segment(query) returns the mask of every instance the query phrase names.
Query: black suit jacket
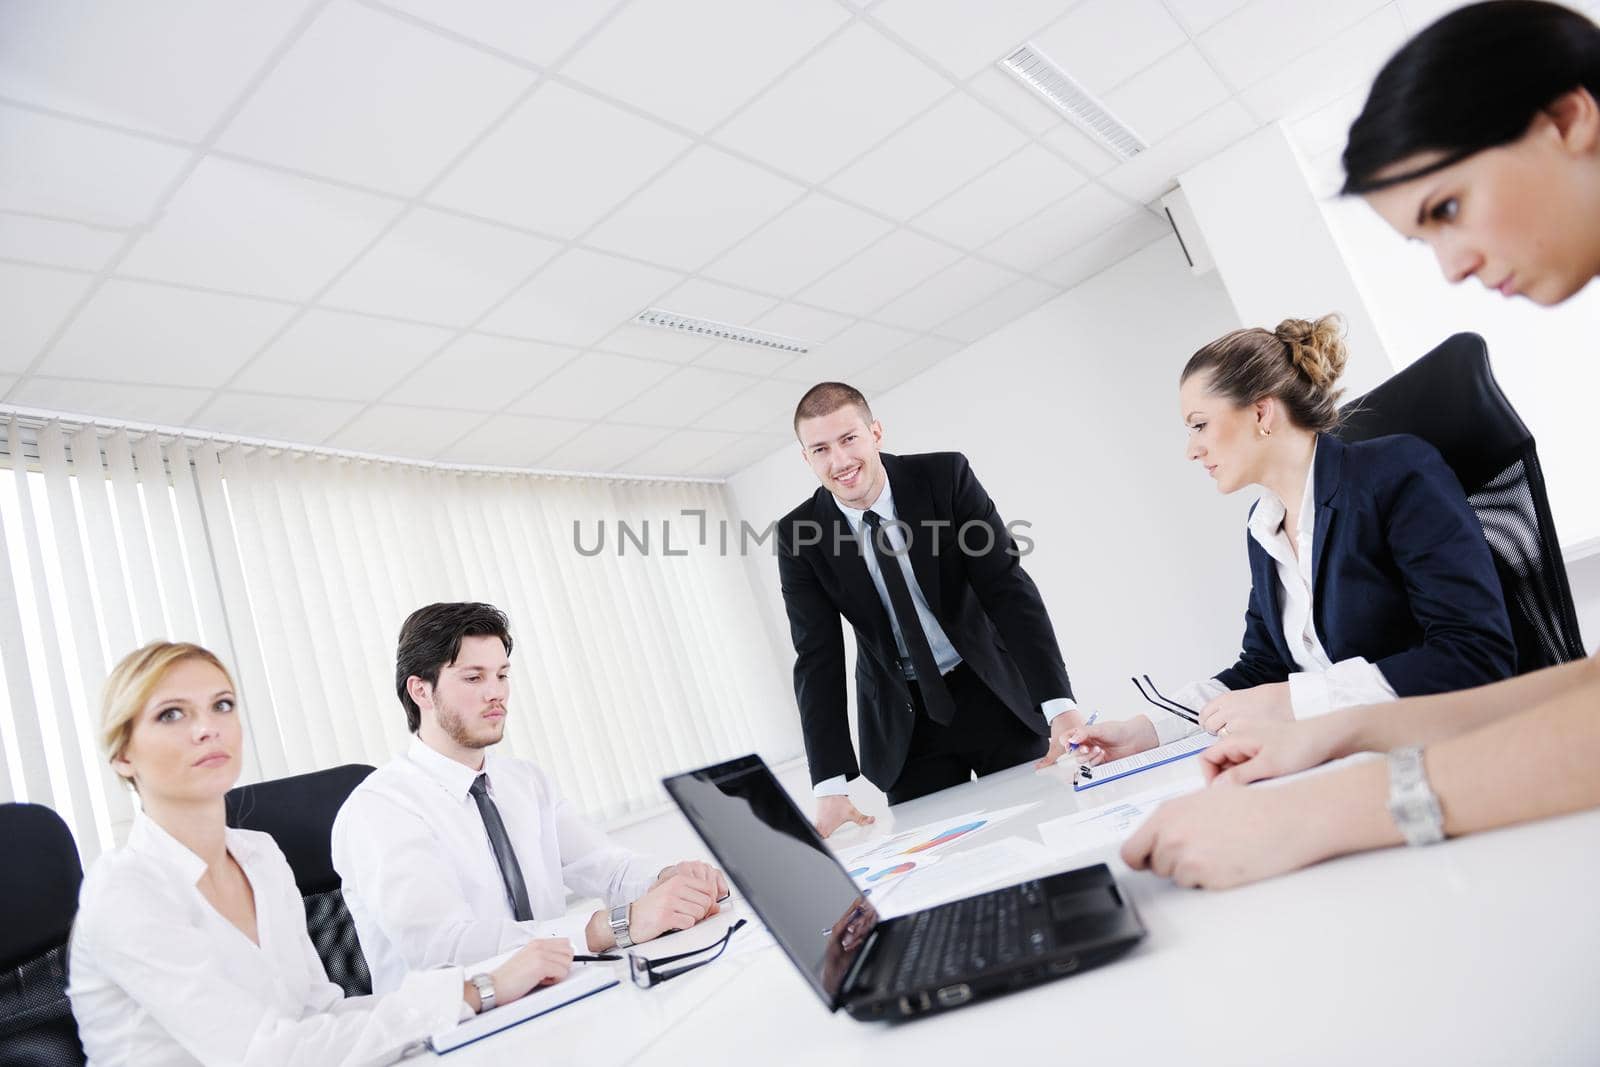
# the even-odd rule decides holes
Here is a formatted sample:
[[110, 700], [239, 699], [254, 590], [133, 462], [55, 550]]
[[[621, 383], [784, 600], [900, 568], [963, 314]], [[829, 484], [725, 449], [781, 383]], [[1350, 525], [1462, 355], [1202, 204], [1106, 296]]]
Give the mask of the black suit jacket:
[[[893, 785], [905, 764], [916, 716], [887, 613], [872, 582], [859, 543], [831, 494], [820, 487], [811, 499], [780, 520], [777, 531], [779, 573], [796, 655], [794, 682], [813, 784], [841, 774], [852, 778], [862, 772], [883, 790]], [[1043, 737], [1049, 733], [1039, 704], [1072, 694], [1063, 659], [1039, 591], [1023, 569], [1015, 543], [965, 457], [957, 452], [883, 457], [898, 520], [911, 525], [909, 556], [919, 587], [949, 640], [968, 666], [1028, 728]], [[857, 641], [856, 677], [860, 757], [859, 765], [848, 733], [842, 617], [854, 627]]]
[[[1501, 585], [1482, 528], [1457, 479], [1433, 446], [1412, 435], [1385, 436], [1350, 445], [1320, 434], [1314, 462], [1313, 622], [1318, 637], [1333, 663], [1359, 655], [1374, 663], [1400, 697], [1464, 689], [1509, 677], [1515, 669], [1515, 650]], [[1284, 680], [1295, 667], [1284, 634], [1275, 560], [1246, 534], [1253, 584], [1248, 607], [1242, 653], [1236, 665], [1216, 675], [1231, 690]]]

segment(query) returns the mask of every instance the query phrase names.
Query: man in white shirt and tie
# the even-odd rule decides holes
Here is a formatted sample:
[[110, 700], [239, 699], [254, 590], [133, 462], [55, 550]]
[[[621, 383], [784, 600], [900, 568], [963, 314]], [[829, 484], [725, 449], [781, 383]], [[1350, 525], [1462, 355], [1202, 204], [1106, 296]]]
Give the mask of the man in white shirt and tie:
[[[511, 641], [506, 615], [489, 604], [432, 604], [413, 612], [401, 628], [395, 684], [414, 738], [407, 753], [377, 770], [355, 790], [337, 815], [332, 834], [333, 859], [377, 993], [397, 987], [406, 972], [444, 965], [470, 965], [540, 938], [569, 938], [579, 952], [604, 952], [689, 927], [712, 913], [727, 891], [721, 872], [701, 861], [660, 867], [613, 843], [582, 819], [537, 765], [491, 750], [504, 734]], [[565, 888], [604, 899], [605, 907], [587, 916], [565, 914]]]

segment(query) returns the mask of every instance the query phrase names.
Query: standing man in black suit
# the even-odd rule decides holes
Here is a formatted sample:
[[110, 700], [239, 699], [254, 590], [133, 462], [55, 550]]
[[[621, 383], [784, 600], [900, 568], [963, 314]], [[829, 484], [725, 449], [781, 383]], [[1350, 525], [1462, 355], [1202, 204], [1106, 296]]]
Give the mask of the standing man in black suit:
[[[794, 682], [818, 809], [817, 830], [826, 837], [844, 822], [871, 823], [850, 801], [846, 782], [862, 772], [897, 804], [1029, 760], [1052, 765], [1066, 750], [1065, 736], [1082, 724], [1051, 623], [1038, 589], [1020, 565], [1020, 552], [964, 456], [956, 452], [898, 456], [879, 452], [883, 431], [860, 391], [843, 383], [827, 382], [811, 387], [798, 404], [793, 424], [805, 458], [822, 485], [812, 498], [781, 519], [776, 533], [781, 584], [796, 654]], [[854, 627], [857, 641], [856, 675], [860, 765], [848, 732], [842, 615]]]

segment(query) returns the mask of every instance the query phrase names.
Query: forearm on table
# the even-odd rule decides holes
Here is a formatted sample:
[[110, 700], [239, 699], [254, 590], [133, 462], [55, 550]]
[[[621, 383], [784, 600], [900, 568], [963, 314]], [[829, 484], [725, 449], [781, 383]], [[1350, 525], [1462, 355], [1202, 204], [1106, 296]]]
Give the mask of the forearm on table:
[[1410, 744], [1426, 745], [1463, 735], [1580, 688], [1600, 683], [1600, 659], [1593, 657], [1467, 690], [1408, 698], [1395, 702], [1348, 709], [1339, 713], [1345, 733], [1338, 754], [1343, 755], [1364, 751], [1384, 751]]
[[1432, 745], [1426, 750], [1425, 767], [1444, 814], [1446, 832], [1453, 835], [1475, 832], [1600, 806], [1600, 721], [1600, 681], [1598, 677], [1494, 725]]
[[[1448, 836], [1458, 836], [1600, 806], [1600, 777], [1593, 770], [1600, 762], [1600, 680], [1568, 687], [1552, 700], [1467, 733], [1442, 739], [1425, 747], [1425, 767], [1431, 788], [1438, 797]], [[1322, 858], [1397, 844], [1402, 839], [1387, 811], [1388, 783], [1386, 762], [1375, 760], [1333, 770], [1282, 786], [1311, 811], [1326, 813]]]

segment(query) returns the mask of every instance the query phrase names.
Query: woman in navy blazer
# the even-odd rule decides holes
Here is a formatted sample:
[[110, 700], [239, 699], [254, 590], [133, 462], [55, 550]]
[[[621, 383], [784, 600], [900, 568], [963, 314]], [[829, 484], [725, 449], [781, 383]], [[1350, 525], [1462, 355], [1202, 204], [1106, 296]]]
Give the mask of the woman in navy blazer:
[[[1180, 378], [1181, 411], [1190, 433], [1186, 456], [1203, 464], [1225, 494], [1256, 483], [1266, 490], [1252, 509], [1246, 541], [1252, 577], [1242, 652], [1233, 666], [1171, 695], [1173, 700], [1199, 712], [1200, 725], [1214, 734], [1245, 723], [1305, 718], [1342, 707], [1465, 688], [1509, 677], [1515, 668], [1515, 650], [1499, 580], [1484, 535], [1456, 477], [1430, 444], [1406, 434], [1347, 444], [1328, 434], [1338, 423], [1336, 382], [1347, 360], [1337, 316], [1331, 315], [1314, 322], [1287, 319], [1275, 329], [1236, 330], [1195, 353]], [[1142, 716], [1082, 729], [1085, 761], [1121, 757], [1192, 732], [1194, 727], [1176, 715]]]

